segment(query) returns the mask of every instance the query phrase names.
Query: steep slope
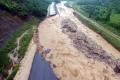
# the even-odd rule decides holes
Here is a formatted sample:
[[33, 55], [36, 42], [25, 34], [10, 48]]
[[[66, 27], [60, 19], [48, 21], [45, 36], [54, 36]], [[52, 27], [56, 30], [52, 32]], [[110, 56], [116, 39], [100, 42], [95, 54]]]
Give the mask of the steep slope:
[[8, 38], [9, 38], [12, 33], [13, 32], [22, 25], [23, 21], [17, 16], [14, 16], [4, 10], [0, 9], [0, 48], [4, 43]]
[[[0, 0], [0, 49], [0, 78], [4, 79], [8, 78], [9, 79], [13, 79], [13, 78], [19, 67], [19, 64], [22, 59], [24, 56], [30, 41], [33, 35], [33, 27], [36, 27], [37, 23], [45, 17], [47, 13], [47, 8], [49, 3], [45, 0]], [[18, 62], [14, 64], [13, 61], [15, 60], [11, 60], [10, 56], [8, 55], [10, 54], [14, 55], [13, 57], [17, 56], [16, 55], [16, 52], [19, 56], [19, 60]], [[26, 30], [27, 32], [27, 34], [23, 36], [21, 40], [20, 37]], [[17, 48], [16, 50], [16, 44], [20, 44], [20, 48], [19, 49]], [[17, 58], [12, 58], [12, 59], [16, 59]], [[17, 41], [19, 42], [21, 43], [17, 43]], [[15, 50], [15, 54], [14, 52]], [[9, 71], [10, 69], [10, 73]]]

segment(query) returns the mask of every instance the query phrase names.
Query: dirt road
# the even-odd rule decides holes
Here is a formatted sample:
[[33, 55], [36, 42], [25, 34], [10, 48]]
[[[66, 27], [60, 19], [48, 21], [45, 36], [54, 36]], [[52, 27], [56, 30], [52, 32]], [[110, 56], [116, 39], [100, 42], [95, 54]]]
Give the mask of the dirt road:
[[75, 23], [77, 27], [77, 31], [79, 31], [93, 41], [98, 45], [99, 45], [102, 50], [108, 54], [106, 55], [111, 55], [116, 59], [120, 58], [120, 52], [118, 51], [114, 48], [105, 40], [99, 35], [91, 30], [79, 21], [73, 14], [73, 9], [68, 8], [66, 7], [61, 3], [62, 4], [57, 4], [57, 7], [60, 14], [46, 19], [39, 25], [39, 37], [40, 43], [45, 47], [43, 48], [47, 48], [51, 49], [51, 51], [50, 53], [46, 55], [46, 60], [51, 63], [51, 67], [52, 66], [55, 73], [60, 80], [119, 80], [120, 78], [113, 70], [110, 66], [103, 61], [102, 63], [102, 61], [91, 58], [89, 58], [85, 56], [83, 51], [76, 48], [74, 46], [73, 40], [69, 37], [69, 33], [66, 34], [63, 32], [61, 22], [66, 19], [69, 19]]

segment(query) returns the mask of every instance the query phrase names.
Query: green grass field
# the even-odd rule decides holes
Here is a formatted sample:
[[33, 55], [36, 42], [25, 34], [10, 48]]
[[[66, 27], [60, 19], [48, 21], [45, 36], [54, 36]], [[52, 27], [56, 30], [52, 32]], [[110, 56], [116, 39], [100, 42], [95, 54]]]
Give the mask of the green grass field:
[[120, 24], [120, 14], [112, 14], [111, 17], [110, 22], [116, 24]]

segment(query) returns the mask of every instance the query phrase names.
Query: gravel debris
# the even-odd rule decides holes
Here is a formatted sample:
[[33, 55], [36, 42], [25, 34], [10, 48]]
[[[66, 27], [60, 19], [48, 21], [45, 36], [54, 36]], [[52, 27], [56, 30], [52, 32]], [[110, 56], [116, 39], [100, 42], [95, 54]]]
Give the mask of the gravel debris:
[[95, 59], [96, 60], [101, 61], [106, 63], [113, 68], [114, 72], [119, 73], [120, 73], [120, 61], [119, 59], [115, 59], [114, 56], [110, 55], [100, 46], [96, 43], [90, 38], [81, 31], [79, 30], [77, 30], [77, 26], [74, 22], [69, 19], [65, 19], [61, 22], [62, 28], [62, 32], [68, 35], [69, 37], [73, 42], [74, 47], [76, 48], [83, 53], [84, 53], [85, 56], [89, 58]]

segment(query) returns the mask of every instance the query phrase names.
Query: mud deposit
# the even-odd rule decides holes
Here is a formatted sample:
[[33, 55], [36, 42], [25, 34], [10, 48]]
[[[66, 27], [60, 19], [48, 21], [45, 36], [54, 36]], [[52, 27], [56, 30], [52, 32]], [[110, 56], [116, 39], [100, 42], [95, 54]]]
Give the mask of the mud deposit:
[[77, 29], [77, 25], [72, 21], [69, 19], [65, 19], [61, 22], [62, 28], [63, 33], [67, 34], [69, 37], [73, 42], [74, 47], [76, 48], [83, 53], [84, 53], [84, 54], [86, 57], [94, 59], [100, 61], [104, 62], [110, 66], [116, 73], [120, 73], [120, 59], [114, 59], [116, 58], [112, 55], [108, 55], [110, 54], [108, 53], [100, 46], [96, 43], [90, 38], [81, 31]]

